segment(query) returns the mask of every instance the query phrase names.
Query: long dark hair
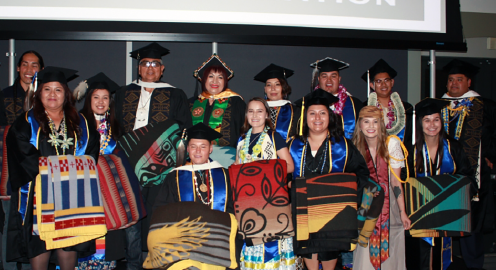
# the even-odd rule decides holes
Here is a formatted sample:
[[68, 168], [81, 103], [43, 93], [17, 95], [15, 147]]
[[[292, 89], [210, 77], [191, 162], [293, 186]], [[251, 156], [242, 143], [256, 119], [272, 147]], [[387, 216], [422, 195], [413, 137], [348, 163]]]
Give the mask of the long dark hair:
[[262, 98], [258, 97], [253, 97], [247, 104], [245, 114], [245, 120], [243, 125], [241, 129], [242, 138], [245, 138], [246, 134], [251, 127], [246, 116], [248, 112], [249, 108], [249, 104], [253, 101], [257, 101], [262, 103], [264, 106], [267, 113], [267, 116], [265, 120], [265, 127], [269, 127], [269, 131], [274, 129], [270, 116], [270, 108], [268, 105], [267, 101]]
[[[79, 115], [74, 105], [74, 99], [69, 87], [65, 84], [60, 83], [64, 91], [64, 97], [63, 110], [65, 115], [66, 121], [67, 132], [68, 137], [72, 137], [72, 134], [76, 133], [79, 138], [81, 135], [81, 128], [79, 127], [80, 119]], [[39, 87], [37, 92], [34, 96], [33, 105], [33, 110], [34, 116], [40, 125], [41, 131], [43, 134], [47, 135], [51, 132], [48, 123], [48, 118], [43, 104], [41, 100], [41, 92], [45, 84], [46, 83], [41, 83]]]
[[[26, 54], [33, 54], [38, 58], [39, 68], [40, 72], [44, 67], [44, 61], [41, 55], [36, 51], [32, 50], [28, 50], [21, 55], [18, 61], [17, 66], [19, 68], [21, 66], [23, 59]], [[18, 75], [14, 82], [14, 103], [13, 101], [14, 109], [14, 114], [17, 118], [17, 87], [20, 83], [20, 78], [19, 73], [18, 71]]]
[[[330, 137], [330, 138], [334, 138], [335, 142], [340, 142], [341, 138], [344, 136], [344, 132], [342, 128], [342, 125], [339, 124], [340, 122], [337, 115], [328, 107], [327, 106], [329, 118], [328, 130]], [[306, 142], [309, 135], [309, 130], [307, 122], [307, 114], [308, 110], [312, 105], [311, 106], [307, 106], [306, 105], [304, 114], [303, 127], [302, 136], [298, 137], [304, 142]]]
[[[109, 118], [108, 120], [110, 124], [111, 131], [111, 135], [114, 140], [118, 140], [121, 136], [120, 126], [115, 116], [115, 104], [112, 95], [108, 89], [103, 89], [109, 91]], [[94, 125], [95, 129], [97, 128], [96, 124], [96, 120], [93, 112], [91, 108], [91, 103], [92, 95], [96, 89], [89, 89], [86, 95], [84, 105], [81, 112], [86, 118], [90, 122]]]
[[[422, 121], [425, 116], [423, 117], [416, 117], [416, 142], [415, 147], [416, 153], [415, 157], [416, 161], [415, 169], [417, 173], [425, 173], [424, 170], [423, 147], [425, 143], [425, 139], [423, 130]], [[444, 121], [440, 114], [441, 128], [439, 135], [439, 139], [437, 151], [438, 161], [436, 170], [440, 168], [442, 162], [444, 150], [444, 145], [443, 140], [448, 137], [444, 129]]]

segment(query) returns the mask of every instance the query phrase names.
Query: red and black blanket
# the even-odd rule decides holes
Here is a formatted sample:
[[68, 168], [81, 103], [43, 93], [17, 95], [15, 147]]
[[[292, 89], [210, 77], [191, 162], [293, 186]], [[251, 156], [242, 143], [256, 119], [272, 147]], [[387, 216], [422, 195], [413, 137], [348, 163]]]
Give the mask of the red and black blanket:
[[257, 161], [240, 165], [230, 165], [229, 170], [235, 210], [235, 215], [239, 225], [239, 230], [248, 246], [256, 245], [290, 237], [294, 235], [293, 225], [287, 183], [287, 166], [285, 161], [280, 159]]

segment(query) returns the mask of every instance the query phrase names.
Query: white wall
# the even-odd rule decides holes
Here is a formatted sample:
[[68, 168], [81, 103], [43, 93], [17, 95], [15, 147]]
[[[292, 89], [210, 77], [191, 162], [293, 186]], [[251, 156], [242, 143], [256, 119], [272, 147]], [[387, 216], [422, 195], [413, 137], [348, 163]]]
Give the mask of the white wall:
[[486, 13], [496, 13], [496, 1], [494, 0], [460, 0], [461, 12], [467, 12]]

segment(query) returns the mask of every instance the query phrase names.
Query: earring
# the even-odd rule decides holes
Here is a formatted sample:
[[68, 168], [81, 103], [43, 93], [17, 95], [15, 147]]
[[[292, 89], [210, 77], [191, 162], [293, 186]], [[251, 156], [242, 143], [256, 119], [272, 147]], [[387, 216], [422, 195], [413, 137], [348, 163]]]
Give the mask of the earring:
[[264, 94], [265, 100], [268, 100], [267, 94], [266, 93]]

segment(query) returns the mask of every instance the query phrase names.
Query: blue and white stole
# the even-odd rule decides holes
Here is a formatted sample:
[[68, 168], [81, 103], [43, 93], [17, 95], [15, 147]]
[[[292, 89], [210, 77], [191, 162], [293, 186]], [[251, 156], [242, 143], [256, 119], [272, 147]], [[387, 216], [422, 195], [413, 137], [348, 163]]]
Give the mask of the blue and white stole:
[[354, 104], [353, 99], [349, 96], [348, 96], [344, 104], [341, 117], [342, 119], [344, 134], [346, 138], [351, 140], [352, 139], [356, 124], [356, 113]]
[[[450, 144], [448, 140], [444, 138], [443, 143], [443, 159], [437, 163], [441, 162], [439, 169], [432, 167], [432, 163], [430, 160], [430, 154], [426, 144], [424, 144], [423, 149], [424, 169], [424, 173], [416, 173], [416, 177], [423, 177], [432, 175], [433, 170], [435, 170], [435, 175], [449, 174], [453, 175], [456, 171], [456, 165], [450, 152]], [[449, 266], [451, 262], [452, 252], [452, 237], [442, 237], [442, 266], [443, 270], [446, 270]], [[423, 237], [421, 238], [432, 246], [434, 245], [434, 239], [431, 237]], [[415, 159], [414, 166], [416, 169], [416, 161]], [[416, 150], [414, 157], [416, 159]]]
[[208, 163], [199, 165], [185, 165], [172, 170], [176, 172], [176, 178], [178, 190], [179, 201], [190, 201], [194, 202], [198, 200], [198, 196], [194, 176], [194, 171], [205, 170], [209, 170], [209, 185], [213, 187], [212, 198], [212, 202], [210, 205], [211, 209], [225, 212], [226, 210], [228, 198], [227, 197], [228, 184], [224, 169], [221, 164], [216, 161], [211, 161], [210, 158]]
[[293, 119], [293, 115], [294, 111], [290, 101], [284, 100], [279, 101], [267, 101], [269, 107], [279, 107], [274, 127], [276, 132], [280, 134], [283, 139], [287, 142], [290, 138], [289, 135], [291, 128]]
[[[82, 114], [79, 114], [80, 120], [79, 126], [81, 129], [81, 137], [78, 139], [76, 134], [74, 134], [75, 156], [84, 155], [88, 144], [89, 135], [88, 132], [88, 126], [87, 122], [85, 118]], [[30, 182], [21, 187], [19, 191], [19, 204], [18, 211], [21, 215], [24, 224], [24, 220], [29, 202], [29, 194], [30, 190], [34, 187], [32, 180]], [[32, 109], [25, 113], [25, 120], [30, 124], [31, 128], [31, 134], [30, 143], [38, 149], [39, 137], [41, 130], [40, 126], [36, 119], [35, 119], [33, 110]]]
[[[332, 138], [328, 141], [329, 169], [330, 170], [324, 173], [333, 173], [344, 172], [346, 168], [347, 161], [348, 155], [348, 147], [347, 142], [343, 136], [339, 142], [335, 142], [335, 138]], [[311, 151], [311, 149], [305, 149], [310, 147], [299, 139], [295, 138], [290, 144], [290, 153], [293, 159], [295, 168], [293, 174], [293, 179], [304, 176], [304, 171], [305, 167], [304, 160], [304, 155], [307, 151]]]

